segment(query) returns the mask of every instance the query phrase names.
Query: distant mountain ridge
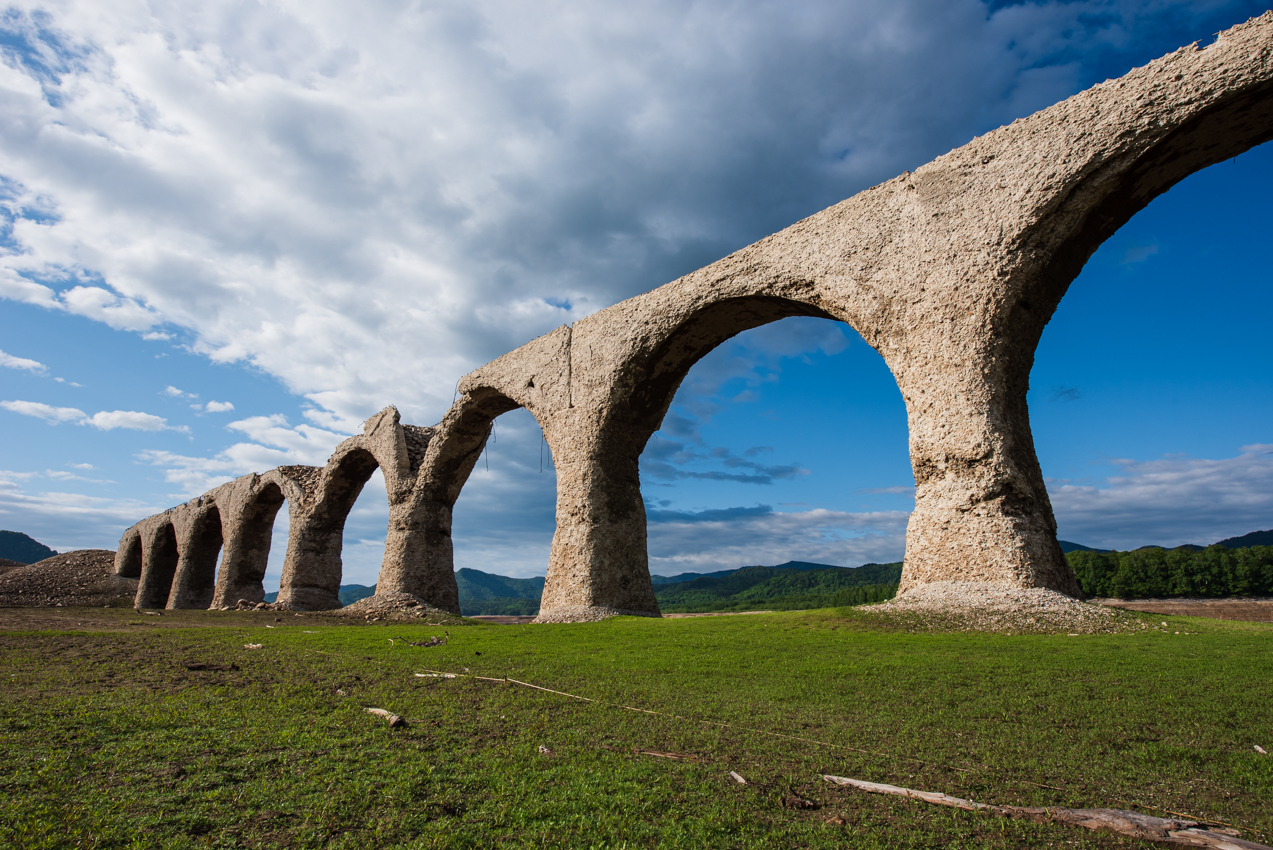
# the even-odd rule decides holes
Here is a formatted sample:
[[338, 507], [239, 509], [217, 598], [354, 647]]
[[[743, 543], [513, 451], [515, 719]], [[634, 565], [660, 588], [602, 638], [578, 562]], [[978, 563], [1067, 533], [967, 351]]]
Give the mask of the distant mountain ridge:
[[[742, 569], [748, 569], [752, 567], [744, 567], [705, 573], [684, 573], [673, 576], [667, 576], [651, 575], [651, 579], [656, 588], [662, 585], [685, 582], [705, 578], [719, 578], [731, 575]], [[849, 569], [840, 566], [796, 561], [790, 561], [783, 564], [767, 568], [771, 569], [804, 571], [833, 569]], [[862, 566], [875, 566], [872, 564], [866, 564]]]
[[655, 591], [661, 610], [668, 613], [684, 613], [754, 609], [760, 608], [784, 610], [804, 608], [836, 607], [880, 601], [892, 597], [896, 592], [902, 568], [901, 562], [886, 564], [868, 564], [854, 568], [796, 562], [789, 562], [775, 567], [755, 566], [709, 574], [693, 579], [657, 585]]
[[[775, 566], [753, 566], [702, 573], [687, 572], [671, 576], [650, 575], [661, 610], [671, 613], [682, 612], [744, 610], [748, 608], [785, 609], [846, 606], [891, 598], [900, 579], [902, 563], [879, 564], [870, 563], [854, 568], [808, 562], [791, 561]], [[462, 615], [532, 615], [537, 613], [546, 577], [514, 578], [463, 567], [455, 572]], [[1212, 545], [1235, 550], [1273, 544], [1273, 529], [1226, 539]], [[375, 593], [375, 586], [352, 584], [340, 586], [340, 599], [345, 606]], [[1116, 554], [1116, 550], [1100, 549], [1068, 541], [1058, 541], [1064, 553]], [[1174, 548], [1190, 552], [1203, 551], [1205, 547], [1188, 544]], [[266, 601], [275, 601], [277, 593], [266, 594]], [[1164, 548], [1149, 546], [1134, 551]]]
[[1107, 553], [1113, 550], [1097, 549], [1080, 544], [1062, 540], [1058, 540], [1062, 552], [1067, 554], [1071, 552], [1079, 551]]
[[38, 542], [24, 533], [7, 530], [0, 530], [0, 558], [22, 564], [33, 564], [59, 554], [58, 552]]
[[1230, 549], [1245, 548], [1256, 546], [1273, 546], [1273, 529], [1261, 531], [1255, 531], [1241, 536], [1229, 538], [1220, 541], [1216, 544]]
[[519, 599], [533, 599], [538, 601], [542, 594], [546, 577], [533, 577], [525, 579], [512, 578], [467, 568], [461, 568], [455, 572], [461, 602], [466, 600]]

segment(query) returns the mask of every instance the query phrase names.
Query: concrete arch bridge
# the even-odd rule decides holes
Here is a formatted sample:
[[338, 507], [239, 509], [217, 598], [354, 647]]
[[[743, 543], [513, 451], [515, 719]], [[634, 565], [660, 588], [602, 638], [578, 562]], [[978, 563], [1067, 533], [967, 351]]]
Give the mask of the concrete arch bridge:
[[1091, 254], [1136, 212], [1187, 175], [1273, 138], [1273, 11], [1224, 32], [1205, 50], [1191, 45], [972, 141], [916, 170], [875, 186], [689, 275], [542, 336], [463, 377], [460, 397], [437, 426], [403, 425], [391, 407], [367, 421], [363, 434], [342, 442], [324, 468], [290, 466], [246, 476], [135, 525], [121, 539], [116, 572], [139, 577], [138, 606], [203, 607], [259, 599], [273, 518], [284, 501], [289, 503], [290, 531], [279, 600], [297, 610], [337, 607], [342, 526], [356, 496], [377, 466], [384, 474], [391, 513], [378, 593], [405, 592], [447, 610], [458, 611], [450, 532], [452, 508], [499, 415], [520, 406], [536, 417], [555, 456], [558, 480], [556, 524], [541, 611], [543, 620], [583, 620], [619, 613], [658, 614], [648, 570], [645, 517], [637, 461], [690, 367], [715, 346], [742, 331], [789, 316], [816, 316], [847, 322], [882, 355], [901, 389], [907, 411], [917, 504], [908, 524], [902, 592], [932, 581], [953, 580], [1079, 592], [1055, 537], [1055, 522], [1032, 441], [1026, 395], [1036, 345], [1060, 300]]

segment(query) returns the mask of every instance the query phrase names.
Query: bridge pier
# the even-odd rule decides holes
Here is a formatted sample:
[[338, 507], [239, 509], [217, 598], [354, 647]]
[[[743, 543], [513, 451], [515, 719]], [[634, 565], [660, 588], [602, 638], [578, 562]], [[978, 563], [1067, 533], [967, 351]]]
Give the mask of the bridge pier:
[[537, 622], [576, 622], [618, 615], [661, 616], [649, 574], [646, 517], [638, 472], [639, 451], [603, 451], [596, 441], [581, 441], [579, 445], [558, 448], [559, 443], [552, 440], [557, 478], [556, 528]]
[[376, 588], [377, 596], [402, 593], [410, 594], [439, 609], [459, 614], [458, 586], [454, 574], [454, 557], [452, 537], [452, 504], [430, 492], [430, 488], [420, 488], [404, 501], [391, 502], [385, 552]]
[[916, 503], [907, 525], [905, 566], [898, 593], [935, 581], [981, 582], [990, 585], [1049, 588], [1077, 598], [1081, 592], [1057, 541], [1055, 521], [1032, 440], [1025, 394], [1028, 383], [1028, 364], [1020, 375], [987, 374], [967, 369], [961, 380], [951, 380], [952, 364], [948, 362], [933, 367], [946, 374], [945, 382], [934, 382], [923, 367], [909, 369], [901, 385], [908, 412], [911, 462], [916, 482]]

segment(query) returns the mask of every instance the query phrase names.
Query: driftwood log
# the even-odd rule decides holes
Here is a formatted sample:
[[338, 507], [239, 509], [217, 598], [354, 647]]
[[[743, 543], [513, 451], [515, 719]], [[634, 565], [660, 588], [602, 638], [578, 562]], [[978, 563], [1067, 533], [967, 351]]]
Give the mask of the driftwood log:
[[1179, 846], [1208, 847], [1223, 850], [1273, 850], [1266, 845], [1250, 842], [1225, 832], [1205, 829], [1203, 823], [1182, 819], [1165, 819], [1129, 811], [1109, 809], [1072, 809], [1057, 807], [1026, 807], [989, 805], [934, 792], [928, 792], [832, 775], [823, 775], [824, 780], [873, 793], [911, 798], [934, 804], [970, 811], [986, 811], [1012, 818], [1044, 823], [1051, 822], [1093, 830], [1110, 832], [1138, 839]]

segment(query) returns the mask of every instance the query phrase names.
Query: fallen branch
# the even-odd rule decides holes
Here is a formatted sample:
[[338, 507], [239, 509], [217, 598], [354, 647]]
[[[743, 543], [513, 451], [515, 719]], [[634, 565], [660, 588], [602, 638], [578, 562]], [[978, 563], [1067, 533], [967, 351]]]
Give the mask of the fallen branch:
[[1097, 831], [1106, 831], [1138, 839], [1173, 845], [1218, 848], [1222, 850], [1273, 850], [1268, 846], [1244, 840], [1229, 833], [1203, 829], [1204, 824], [1189, 820], [1165, 819], [1128, 811], [1109, 809], [1071, 809], [1059, 807], [1036, 807], [996, 806], [963, 799], [936, 792], [929, 792], [825, 774], [823, 780], [873, 793], [904, 797], [968, 811], [986, 811], [1012, 818], [1042, 823], [1052, 822]]
[[366, 709], [367, 713], [385, 718], [391, 728], [404, 727], [408, 726], [407, 721], [403, 718], [384, 709], [367, 707]]
[[644, 755], [674, 760], [699, 761], [703, 760], [698, 756], [694, 755], [659, 751], [643, 750], [636, 748], [622, 748], [605, 745], [601, 745], [602, 748], [610, 751], [622, 753], [630, 753], [636, 755]]

